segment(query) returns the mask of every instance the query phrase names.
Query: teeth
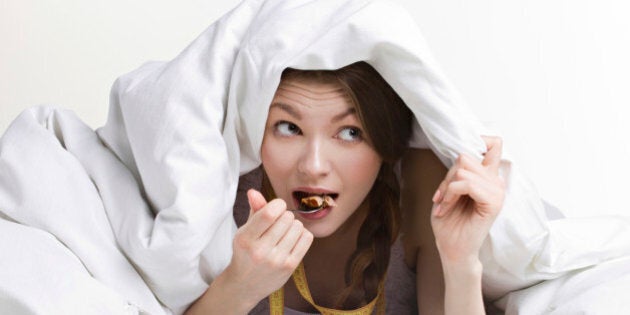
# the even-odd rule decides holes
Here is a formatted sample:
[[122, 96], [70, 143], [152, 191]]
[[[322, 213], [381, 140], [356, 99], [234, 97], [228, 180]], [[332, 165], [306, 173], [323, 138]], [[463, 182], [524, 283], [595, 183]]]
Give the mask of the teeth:
[[326, 206], [336, 206], [336, 204], [333, 198], [334, 197], [328, 196], [330, 195], [325, 195], [324, 200], [324, 204], [326, 204]]

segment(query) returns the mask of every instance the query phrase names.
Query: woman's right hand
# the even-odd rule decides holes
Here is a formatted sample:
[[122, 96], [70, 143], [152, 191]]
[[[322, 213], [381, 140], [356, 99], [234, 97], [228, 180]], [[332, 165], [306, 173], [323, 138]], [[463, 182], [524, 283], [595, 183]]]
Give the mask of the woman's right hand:
[[247, 222], [237, 230], [233, 243], [233, 255], [230, 263], [224, 272], [225, 279], [236, 285], [242, 293], [242, 301], [253, 307], [261, 300], [284, 285], [298, 265], [312, 244], [313, 236], [294, 216], [293, 212], [287, 210], [286, 203], [280, 199], [275, 199], [267, 203], [260, 192], [250, 189], [247, 193], [248, 200], [250, 205], [250, 214]]
[[304, 228], [301, 222], [295, 219], [293, 213], [287, 210], [285, 202], [278, 198], [268, 203], [258, 191], [250, 189], [247, 194], [250, 207], [250, 214], [247, 222], [237, 230], [233, 243], [233, 253], [231, 261], [227, 268], [215, 278], [203, 295], [192, 304], [185, 314], [189, 315], [202, 314], [246, 314], [255, 307], [258, 302], [276, 290], [282, 287], [297, 267], [312, 244], [313, 236], [309, 231]]

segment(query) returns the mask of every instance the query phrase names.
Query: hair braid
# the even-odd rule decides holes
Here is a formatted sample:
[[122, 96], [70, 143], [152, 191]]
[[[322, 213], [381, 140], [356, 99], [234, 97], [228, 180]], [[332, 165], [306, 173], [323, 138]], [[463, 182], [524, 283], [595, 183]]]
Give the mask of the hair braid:
[[400, 220], [399, 201], [399, 190], [392, 167], [388, 165], [382, 165], [379, 176], [369, 194], [369, 213], [359, 230], [356, 249], [349, 259], [346, 266], [346, 287], [341, 293], [336, 307], [347, 308], [368, 303], [376, 297], [381, 279], [385, 278], [390, 256], [391, 247], [398, 234]]

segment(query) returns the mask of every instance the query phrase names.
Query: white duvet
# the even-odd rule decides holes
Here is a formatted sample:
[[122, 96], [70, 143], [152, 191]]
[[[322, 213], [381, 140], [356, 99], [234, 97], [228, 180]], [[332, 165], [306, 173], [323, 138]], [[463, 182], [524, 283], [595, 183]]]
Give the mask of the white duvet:
[[[400, 8], [386, 1], [294, 0], [245, 1], [212, 25], [171, 62], [150, 62], [118, 79], [112, 89], [107, 125], [93, 131], [69, 111], [51, 107], [33, 107], [16, 118], [0, 141], [0, 313], [19, 314], [157, 314], [180, 313], [204, 291], [208, 284], [230, 261], [232, 236], [236, 229], [231, 215], [239, 176], [260, 165], [259, 151], [268, 107], [283, 69], [290, 67], [305, 69], [333, 69], [365, 59], [388, 81], [415, 114], [416, 122], [412, 147], [430, 147], [448, 167], [461, 151], [480, 157], [485, 147], [479, 135], [489, 134], [441, 74], [413, 20]], [[500, 170], [508, 185], [506, 202], [482, 249], [485, 293], [510, 313], [584, 313], [610, 314], [630, 309], [630, 302], [619, 289], [630, 288], [630, 217], [549, 220], [549, 208], [506, 153]]]

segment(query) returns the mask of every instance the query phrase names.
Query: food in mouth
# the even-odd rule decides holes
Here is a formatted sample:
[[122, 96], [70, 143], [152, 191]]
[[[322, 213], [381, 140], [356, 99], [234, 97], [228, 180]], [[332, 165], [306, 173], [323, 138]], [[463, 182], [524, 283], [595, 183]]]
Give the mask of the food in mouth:
[[336, 205], [333, 196], [325, 194], [321, 195], [311, 195], [300, 198], [299, 211], [306, 212], [314, 212], [323, 209], [327, 207]]

